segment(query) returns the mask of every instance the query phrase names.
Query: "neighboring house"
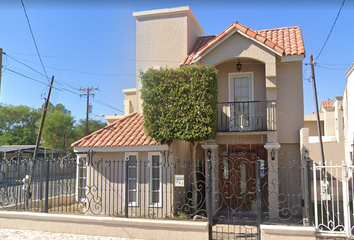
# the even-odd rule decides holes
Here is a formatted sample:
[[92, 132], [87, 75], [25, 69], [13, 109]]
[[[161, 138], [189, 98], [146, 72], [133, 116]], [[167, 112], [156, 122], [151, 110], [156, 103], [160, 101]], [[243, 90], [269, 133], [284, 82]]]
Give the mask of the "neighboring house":
[[354, 164], [353, 158], [354, 144], [354, 88], [354, 73], [353, 75], [354, 67], [354, 62], [350, 67], [345, 74], [347, 78], [347, 82], [343, 97], [344, 120], [344, 130], [345, 154], [345, 158], [346, 162], [350, 164]]
[[[10, 159], [10, 158], [14, 159], [22, 158], [20, 159], [29, 158], [33, 158], [34, 151], [36, 145], [0, 145], [0, 153], [1, 159]], [[37, 158], [45, 158], [43, 159], [51, 158], [53, 159], [57, 157], [64, 152], [60, 151], [51, 148], [43, 147], [39, 146], [39, 148]]]
[[[137, 75], [136, 84], [137, 88], [126, 90], [125, 110], [126, 116], [116, 116], [108, 117], [109, 125], [73, 143], [74, 152], [78, 152], [79, 171], [85, 171], [88, 157], [86, 151], [94, 150], [93, 161], [101, 159], [149, 159], [150, 164], [155, 161], [162, 162], [162, 151], [169, 150], [169, 158], [183, 160], [191, 158], [190, 145], [186, 142], [173, 140], [167, 143], [159, 143], [145, 135], [142, 125], [143, 118], [141, 106], [139, 72], [152, 68], [168, 67], [173, 68], [197, 66], [202, 64], [214, 66], [218, 71], [219, 86], [218, 93], [218, 127], [216, 137], [197, 146], [197, 159], [206, 159], [207, 151], [211, 150], [211, 157], [218, 167], [213, 169], [213, 178], [220, 183], [214, 183], [214, 190], [224, 197], [231, 189], [219, 187], [225, 185], [233, 178], [238, 180], [236, 195], [254, 191], [249, 181], [255, 178], [255, 163], [258, 158], [264, 160], [266, 165], [274, 172], [268, 176], [268, 181], [279, 182], [283, 176], [278, 171], [277, 165], [290, 165], [301, 158], [299, 132], [304, 125], [302, 63], [305, 51], [300, 27], [287, 27], [256, 31], [237, 22], [233, 23], [218, 35], [203, 36], [204, 31], [188, 6], [176, 8], [137, 12], [132, 15], [136, 18], [136, 67]], [[160, 193], [159, 197], [149, 197], [148, 204], [160, 204], [165, 195], [161, 195], [162, 184], [156, 187], [150, 180], [145, 178], [146, 183], [151, 182], [146, 191], [154, 191]], [[139, 180], [136, 174], [128, 181], [135, 183], [129, 185], [129, 193], [137, 192], [136, 184]], [[151, 171], [150, 178], [161, 181], [160, 171]], [[172, 172], [164, 178], [166, 184], [174, 184], [172, 175], [177, 173]], [[129, 196], [129, 207], [139, 203], [134, 194]], [[242, 198], [242, 204], [249, 209], [252, 197], [248, 199]], [[221, 197], [219, 202], [214, 202], [214, 209], [222, 206]], [[288, 189], [295, 195], [301, 197], [298, 190]], [[135, 169], [139, 175], [138, 168], [135, 164], [128, 169]], [[278, 206], [278, 200], [273, 200], [271, 205]], [[294, 176], [293, 181], [300, 181], [300, 176]], [[230, 197], [227, 204], [235, 204]], [[85, 181], [89, 181], [87, 176], [84, 172]], [[190, 182], [185, 180], [186, 189]], [[119, 184], [124, 184], [124, 180], [119, 180]], [[268, 197], [265, 192], [263, 198]]]
[[[332, 100], [322, 101], [319, 113], [324, 155], [325, 162], [335, 165], [341, 165], [345, 158], [344, 149], [344, 133], [343, 104], [342, 97], [336, 97]], [[307, 150], [309, 154], [309, 158], [318, 164], [322, 166], [322, 159], [321, 155], [318, 130], [316, 113], [311, 114], [304, 115], [304, 127], [301, 131], [300, 135], [303, 151]]]
[[[344, 75], [347, 77], [347, 84], [343, 96], [339, 96], [335, 97], [331, 100], [322, 101], [319, 113], [324, 153], [324, 159], [328, 164], [341, 165], [344, 161], [348, 164], [353, 164], [354, 118], [354, 104], [349, 104], [354, 102], [353, 96], [354, 94], [354, 62]], [[304, 116], [304, 127], [301, 131], [300, 137], [301, 141], [302, 151], [307, 150], [309, 151], [309, 158], [319, 164], [321, 164], [321, 156], [319, 143], [317, 122], [316, 113], [310, 114]]]
[[[24, 164], [21, 164], [21, 160], [29, 159], [33, 159], [33, 157], [36, 145], [0, 145], [0, 181], [5, 177], [8, 179], [16, 179], [18, 180], [24, 178], [25, 175], [29, 173], [29, 168], [32, 167], [28, 164], [27, 168]], [[54, 159], [67, 153], [56, 150], [55, 149], [39, 146], [37, 157], [38, 160], [49, 159]], [[36, 167], [36, 171], [44, 171], [44, 167], [37, 163]]]

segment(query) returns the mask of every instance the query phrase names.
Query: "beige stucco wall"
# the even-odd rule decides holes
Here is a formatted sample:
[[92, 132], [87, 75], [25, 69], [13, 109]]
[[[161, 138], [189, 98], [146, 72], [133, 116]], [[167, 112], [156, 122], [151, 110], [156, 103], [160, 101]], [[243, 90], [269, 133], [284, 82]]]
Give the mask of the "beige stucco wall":
[[42, 231], [70, 234], [80, 234], [98, 236], [103, 236], [118, 237], [132, 239], [161, 240], [169, 239], [170, 240], [182, 240], [186, 239], [203, 240], [208, 239], [208, 228], [206, 222], [177, 221], [137, 219], [132, 219], [105, 217], [74, 216], [55, 214], [34, 213], [12, 212], [0, 212], [0, 224], [1, 228], [29, 230]]
[[324, 131], [323, 136], [335, 136], [335, 115], [334, 108], [327, 108], [323, 110], [324, 114]]
[[[309, 130], [309, 132], [310, 136], [318, 136], [318, 131], [317, 122], [315, 121], [304, 121], [304, 128], [308, 128]], [[323, 121], [320, 122], [321, 129], [322, 135], [324, 131], [324, 125]]]
[[214, 66], [230, 59], [235, 59], [235, 57], [244, 58], [256, 59], [261, 62], [265, 63], [265, 72], [266, 76], [276, 76], [276, 62], [275, 53], [263, 47], [259, 44], [250, 39], [245, 37], [238, 33], [234, 33], [224, 41], [201, 58], [201, 64]]
[[304, 123], [303, 94], [302, 61], [294, 62], [286, 62], [282, 63], [278, 61], [277, 64], [277, 123], [278, 141], [280, 144], [285, 143], [299, 143], [299, 132], [302, 127]]
[[199, 24], [195, 19], [193, 22], [194, 16], [189, 9], [189, 10], [177, 11], [166, 9], [158, 10], [160, 14], [154, 14], [150, 12], [146, 12], [145, 14], [134, 13], [136, 20], [136, 71], [137, 77], [136, 81], [138, 105], [139, 107], [138, 112], [141, 112], [140, 87], [139, 77], [140, 71], [145, 71], [149, 68], [156, 67], [164, 67], [177, 68], [187, 54], [194, 45], [197, 37], [203, 34], [197, 26]]
[[345, 157], [347, 162], [353, 163], [353, 159], [350, 158], [351, 152], [353, 155], [353, 149], [354, 121], [354, 74], [353, 72], [354, 68], [354, 64], [352, 64], [352, 65], [346, 73], [345, 75], [347, 78], [347, 83], [346, 88], [344, 92], [343, 103], [343, 108], [345, 116], [345, 131], [344, 135], [345, 139]]
[[138, 105], [136, 93], [136, 88], [132, 89], [125, 89], [124, 88], [123, 93], [125, 93], [125, 98], [124, 102], [125, 108], [125, 115], [129, 115], [129, 114], [137, 111], [138, 109]]
[[[124, 216], [125, 212], [125, 158], [129, 152], [96, 152], [91, 163], [87, 167], [87, 197], [84, 206], [89, 208], [82, 211], [87, 211], [87, 215], [93, 214], [111, 216]], [[141, 152], [133, 152], [138, 154], [137, 161], [137, 178], [138, 183], [137, 187], [136, 204], [128, 209], [129, 216], [142, 216], [148, 218], [163, 218], [166, 216], [172, 216], [176, 213], [172, 211], [171, 204], [173, 201], [173, 175], [175, 170], [173, 165], [166, 163], [164, 158], [161, 156], [160, 175], [160, 179], [161, 183], [160, 188], [161, 194], [169, 192], [164, 197], [159, 206], [150, 204], [150, 179], [151, 170], [149, 166], [148, 153], [146, 150]], [[157, 151], [150, 151], [155, 153]]]
[[[344, 149], [344, 143], [342, 142], [338, 142], [335, 141], [331, 142], [323, 142], [324, 160], [330, 165], [341, 165], [345, 158]], [[318, 165], [322, 165], [322, 160], [319, 142], [313, 143], [309, 143], [309, 129], [307, 128], [303, 128], [300, 130], [301, 142], [301, 148], [303, 149], [307, 149], [309, 153], [309, 158], [313, 161]]]
[[[256, 101], [262, 101], [266, 100], [265, 74], [265, 66], [263, 63], [248, 59], [242, 60], [243, 64], [241, 73], [248, 72], [253, 72], [253, 77], [254, 99]], [[218, 81], [219, 85], [218, 92], [218, 102], [229, 102], [229, 73], [237, 73], [236, 66], [238, 59], [233, 59], [235, 60], [228, 61], [215, 66], [218, 71]]]
[[294, 240], [315, 240], [316, 238], [316, 229], [313, 227], [288, 226], [284, 226], [276, 225], [278, 226], [265, 225], [261, 225], [261, 239], [264, 240], [281, 240], [285, 239]]
[[218, 133], [215, 139], [215, 141], [219, 144], [226, 144], [232, 142], [236, 143], [237, 144], [265, 144], [267, 141], [267, 134], [247, 133], [241, 133], [236, 132], [232, 133]]

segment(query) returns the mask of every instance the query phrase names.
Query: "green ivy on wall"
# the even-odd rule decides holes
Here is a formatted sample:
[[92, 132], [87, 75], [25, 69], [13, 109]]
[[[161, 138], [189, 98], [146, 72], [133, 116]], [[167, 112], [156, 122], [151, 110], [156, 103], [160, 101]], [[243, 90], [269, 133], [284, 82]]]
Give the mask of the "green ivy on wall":
[[169, 140], [174, 139], [192, 142], [201, 141], [215, 138], [217, 129], [217, 97], [218, 87], [217, 72], [215, 68], [210, 66], [200, 66], [196, 67], [188, 67], [176, 69], [167, 68], [162, 70], [150, 69], [140, 75], [142, 86], [141, 93], [141, 97], [143, 101], [144, 127], [147, 135], [157, 140]]

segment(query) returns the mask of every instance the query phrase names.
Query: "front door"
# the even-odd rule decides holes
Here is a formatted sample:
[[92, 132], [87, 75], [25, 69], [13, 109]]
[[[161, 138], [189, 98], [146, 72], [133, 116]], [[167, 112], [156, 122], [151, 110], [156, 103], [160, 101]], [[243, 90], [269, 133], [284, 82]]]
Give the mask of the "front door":
[[256, 202], [256, 162], [258, 158], [265, 159], [265, 151], [263, 146], [229, 145], [220, 145], [219, 150], [219, 166], [220, 192], [222, 196], [222, 202], [221, 204], [223, 209], [227, 209], [233, 211], [239, 210], [246, 211], [254, 211]]

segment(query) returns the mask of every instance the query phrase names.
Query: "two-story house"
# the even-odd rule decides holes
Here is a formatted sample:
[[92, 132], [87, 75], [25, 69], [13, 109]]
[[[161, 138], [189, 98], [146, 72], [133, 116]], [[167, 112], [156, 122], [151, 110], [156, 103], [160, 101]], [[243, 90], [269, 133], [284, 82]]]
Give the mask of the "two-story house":
[[[221, 209], [226, 205], [232, 208], [251, 209], [255, 198], [254, 182], [255, 176], [255, 163], [258, 158], [264, 160], [263, 167], [273, 173], [267, 175], [268, 181], [278, 182], [283, 181], [300, 181], [299, 176], [289, 179], [278, 170], [280, 165], [294, 164], [294, 159], [300, 160], [300, 143], [299, 132], [304, 123], [303, 100], [302, 63], [305, 51], [300, 27], [285, 27], [263, 30], [253, 30], [237, 22], [233, 22], [217, 35], [204, 36], [204, 30], [188, 6], [175, 8], [138, 12], [133, 14], [136, 20], [136, 89], [125, 90], [125, 116], [117, 116], [107, 117], [110, 123], [105, 127], [75, 142], [72, 146], [81, 159], [87, 157], [86, 150], [96, 151], [92, 159], [112, 159], [148, 160], [152, 170], [144, 177], [138, 177], [141, 172], [137, 164], [130, 165], [129, 169], [136, 172], [129, 179], [129, 207], [141, 204], [138, 199], [145, 198], [144, 203], [151, 207], [162, 207], [166, 197], [170, 199], [176, 198], [176, 188], [184, 187], [185, 196], [191, 188], [187, 186], [193, 184], [187, 180], [188, 176], [176, 171], [165, 176], [161, 174], [165, 156], [160, 152], [168, 150], [170, 159], [191, 160], [190, 144], [186, 142], [173, 140], [167, 143], [157, 142], [146, 135], [142, 126], [143, 118], [141, 105], [139, 72], [152, 68], [176, 68], [203, 65], [213, 65], [218, 71], [218, 126], [216, 138], [204, 142], [197, 146], [197, 159], [206, 159], [209, 153], [214, 163], [213, 174], [214, 195], [220, 195], [219, 202], [214, 203], [214, 209]], [[136, 193], [146, 191], [137, 185], [139, 181], [144, 181], [144, 186], [149, 193], [140, 197]], [[166, 186], [174, 188], [173, 194], [163, 194]], [[276, 208], [279, 204], [278, 200], [269, 200], [269, 204]], [[85, 171], [85, 163], [79, 166], [79, 171]], [[262, 198], [270, 197], [266, 190]], [[300, 191], [288, 189], [287, 191], [297, 191], [297, 197]], [[124, 179], [118, 181], [124, 184]]]

